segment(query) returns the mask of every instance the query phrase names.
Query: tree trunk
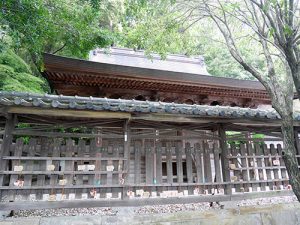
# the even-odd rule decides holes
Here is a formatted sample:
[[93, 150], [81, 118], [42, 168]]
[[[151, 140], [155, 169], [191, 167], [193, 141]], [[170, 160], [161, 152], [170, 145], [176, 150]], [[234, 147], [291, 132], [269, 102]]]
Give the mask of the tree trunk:
[[294, 139], [293, 120], [292, 116], [287, 116], [286, 118], [282, 117], [282, 125], [281, 125], [283, 137], [284, 149], [282, 153], [283, 159], [285, 163], [286, 167], [289, 177], [290, 183], [297, 198], [299, 202], [300, 200], [300, 174], [298, 166], [298, 162], [296, 156], [296, 151]]

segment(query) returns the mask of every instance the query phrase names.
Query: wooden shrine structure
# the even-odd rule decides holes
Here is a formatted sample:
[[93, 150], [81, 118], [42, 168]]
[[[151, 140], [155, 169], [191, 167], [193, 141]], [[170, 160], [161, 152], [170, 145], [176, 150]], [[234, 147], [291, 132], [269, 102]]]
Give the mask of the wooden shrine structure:
[[[0, 92], [0, 133], [2, 137], [0, 156], [0, 210], [8, 209], [72, 207], [110, 206], [216, 201], [249, 198], [255, 196], [267, 196], [291, 193], [288, 176], [281, 155], [282, 147], [279, 116], [273, 109], [245, 108], [246, 104], [256, 107], [270, 102], [266, 92], [257, 82], [212, 77], [205, 75], [185, 74], [183, 79], [178, 72], [116, 65], [73, 59], [50, 55], [45, 55], [45, 74], [57, 95], [45, 95], [11, 92]], [[128, 90], [127, 98], [143, 95], [143, 99], [117, 99], [110, 97], [119, 90], [121, 97]], [[300, 120], [300, 115], [296, 114], [294, 123], [297, 137]], [[163, 102], [161, 98], [173, 96], [177, 102]], [[222, 106], [200, 102], [200, 100], [221, 102]], [[192, 102], [186, 102], [187, 95]], [[91, 92], [93, 97], [85, 96]], [[265, 135], [257, 138], [255, 134]], [[242, 105], [233, 107], [233, 103]]]

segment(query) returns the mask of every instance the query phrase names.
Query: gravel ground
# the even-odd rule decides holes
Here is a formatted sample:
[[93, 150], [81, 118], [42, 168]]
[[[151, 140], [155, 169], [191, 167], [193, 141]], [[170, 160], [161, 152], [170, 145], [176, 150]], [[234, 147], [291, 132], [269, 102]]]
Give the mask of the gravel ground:
[[[219, 204], [215, 203], [210, 207], [210, 203], [199, 203], [183, 204], [163, 205], [159, 205], [149, 206], [130, 208], [133, 214], [151, 214], [168, 213], [172, 213], [182, 211], [203, 211], [219, 209], [223, 209], [223, 204], [227, 205], [232, 208], [233, 207], [247, 206], [264, 205], [297, 202], [296, 196], [285, 196], [283, 197], [261, 198], [255, 199], [238, 201], [234, 202], [227, 202]], [[60, 209], [51, 209], [29, 210], [24, 210], [16, 211], [14, 216], [15, 218], [22, 217], [43, 217], [66, 216], [73, 216], [96, 215], [118, 215], [119, 208], [112, 208], [82, 208]]]
[[23, 217], [44, 217], [65, 216], [75, 216], [96, 215], [116, 215], [118, 211], [116, 211], [111, 208], [70, 208], [68, 209], [49, 209], [29, 210], [24, 210], [16, 211], [14, 217], [13, 215], [14, 218]]

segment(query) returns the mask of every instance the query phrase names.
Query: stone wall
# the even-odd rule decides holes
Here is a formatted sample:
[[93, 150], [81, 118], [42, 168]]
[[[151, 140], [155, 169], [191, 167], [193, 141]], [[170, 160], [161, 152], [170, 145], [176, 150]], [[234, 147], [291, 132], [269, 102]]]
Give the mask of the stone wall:
[[30, 224], [31, 225], [74, 224], [90, 224], [88, 225], [97, 224], [162, 224], [166, 225], [177, 224], [183, 224], [188, 225], [192, 224], [211, 225], [229, 224], [258, 225], [293, 225], [300, 224], [300, 203], [290, 203], [288, 204], [283, 204], [249, 207], [230, 208], [219, 210], [211, 210], [203, 212], [180, 212], [169, 214], [159, 214], [143, 215], [131, 214], [129, 210], [116, 216], [80, 216], [60, 217], [38, 218], [20, 218], [0, 220], [0, 225]]

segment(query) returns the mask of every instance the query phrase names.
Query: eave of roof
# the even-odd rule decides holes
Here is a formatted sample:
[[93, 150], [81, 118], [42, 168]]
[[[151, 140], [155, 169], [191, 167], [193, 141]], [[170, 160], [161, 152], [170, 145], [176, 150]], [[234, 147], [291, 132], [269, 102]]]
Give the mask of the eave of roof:
[[255, 81], [233, 79], [231, 78], [217, 77], [205, 75], [167, 71], [126, 66], [95, 62], [84, 60], [65, 57], [48, 54], [44, 54], [44, 62], [45, 68], [44, 75], [46, 78], [48, 73], [58, 73], [62, 76], [68, 76], [68, 73], [76, 73], [83, 77], [90, 74], [97, 75], [105, 74], [106, 75], [119, 78], [127, 78], [151, 80], [155, 80], [169, 82], [176, 82], [181, 84], [204, 85], [212, 87], [224, 87], [234, 89], [241, 89], [254, 90], [266, 92], [265, 88], [259, 82]]
[[[10, 106], [31, 107], [46, 108], [69, 109], [96, 111], [107, 111], [135, 113], [175, 114], [180, 115], [192, 115], [198, 117], [227, 118], [251, 119], [278, 120], [281, 118], [275, 110], [265, 110], [245, 108], [218, 106], [196, 105], [181, 104], [158, 102], [128, 100], [87, 97], [55, 95], [43, 94], [45, 95], [16, 92], [10, 92], [0, 91], [0, 106]], [[295, 120], [300, 121], [300, 114], [293, 115]]]

